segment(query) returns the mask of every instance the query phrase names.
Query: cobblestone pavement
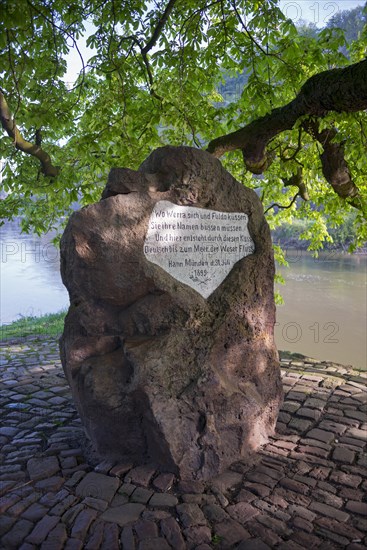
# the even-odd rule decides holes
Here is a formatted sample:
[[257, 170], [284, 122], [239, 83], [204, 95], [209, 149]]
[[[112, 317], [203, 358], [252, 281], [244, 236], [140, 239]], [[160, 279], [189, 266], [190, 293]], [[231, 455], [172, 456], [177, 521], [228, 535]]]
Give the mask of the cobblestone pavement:
[[126, 549], [130, 550], [213, 549], [265, 550], [271, 548], [295, 550], [318, 548], [324, 550], [344, 548], [351, 550], [367, 548], [366, 457], [366, 407], [367, 395], [364, 377], [350, 368], [293, 355], [282, 358], [283, 379], [286, 396], [279, 418], [276, 436], [247, 463], [236, 463], [226, 472], [207, 483], [177, 481], [171, 474], [158, 472], [151, 467], [134, 467], [130, 464], [100, 464], [94, 468], [86, 463], [80, 444], [83, 432], [60, 364], [56, 340], [32, 337], [22, 341], [2, 343], [1, 389], [0, 393], [1, 415], [0, 535], [2, 548], [28, 550]]

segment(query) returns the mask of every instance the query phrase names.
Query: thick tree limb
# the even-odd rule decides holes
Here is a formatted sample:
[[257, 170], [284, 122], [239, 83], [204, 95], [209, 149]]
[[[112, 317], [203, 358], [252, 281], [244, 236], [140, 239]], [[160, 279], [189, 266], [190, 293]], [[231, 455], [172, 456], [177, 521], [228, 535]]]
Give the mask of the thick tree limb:
[[305, 115], [322, 116], [330, 111], [343, 112], [356, 112], [367, 108], [367, 60], [360, 62], [341, 69], [334, 69], [322, 72], [312, 77], [304, 84], [296, 98], [285, 106], [275, 109], [267, 115], [252, 122], [238, 131], [216, 138], [209, 143], [207, 151], [218, 157], [231, 150], [241, 149], [247, 169], [256, 174], [262, 173], [270, 163], [266, 150], [269, 141], [283, 131], [291, 129], [300, 117]]
[[325, 178], [339, 196], [344, 199], [348, 198], [352, 199], [351, 204], [353, 204], [353, 200], [358, 196], [359, 190], [352, 180], [348, 165], [344, 157], [344, 143], [332, 142], [337, 133], [336, 128], [326, 129], [319, 132], [318, 122], [314, 120], [310, 120], [303, 123], [304, 129], [323, 146], [323, 151], [320, 155], [322, 166], [322, 171]]
[[14, 146], [19, 150], [35, 157], [40, 161], [42, 173], [46, 176], [55, 177], [60, 173], [60, 167], [55, 167], [52, 163], [51, 159], [47, 152], [43, 150], [40, 146], [30, 143], [23, 138], [13, 119], [9, 108], [3, 93], [0, 90], [0, 119], [2, 127], [13, 140]]
[[292, 175], [291, 177], [287, 179], [283, 179], [284, 185], [285, 187], [292, 186], [298, 187], [298, 194], [303, 200], [308, 201], [309, 197], [305, 182], [303, 181], [303, 177], [302, 170], [300, 167], [297, 171], [297, 173]]

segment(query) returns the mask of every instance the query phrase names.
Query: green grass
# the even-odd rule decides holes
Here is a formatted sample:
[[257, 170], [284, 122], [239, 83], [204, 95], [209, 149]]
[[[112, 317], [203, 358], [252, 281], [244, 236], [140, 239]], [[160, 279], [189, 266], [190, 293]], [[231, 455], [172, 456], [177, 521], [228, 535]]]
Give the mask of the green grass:
[[47, 314], [40, 317], [30, 316], [21, 316], [19, 320], [7, 325], [0, 325], [0, 336], [1, 340], [12, 338], [22, 338], [28, 336], [47, 335], [52, 336], [56, 336], [62, 333], [63, 329], [64, 319], [66, 314], [65, 310], [60, 312], [52, 314]]

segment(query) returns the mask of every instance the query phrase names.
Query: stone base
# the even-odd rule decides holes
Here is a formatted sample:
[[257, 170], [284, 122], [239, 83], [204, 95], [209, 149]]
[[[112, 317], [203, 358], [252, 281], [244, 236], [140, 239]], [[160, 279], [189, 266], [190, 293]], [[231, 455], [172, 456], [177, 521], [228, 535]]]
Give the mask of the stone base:
[[[273, 432], [282, 397], [279, 363], [273, 337], [275, 314], [273, 291], [274, 265], [270, 233], [257, 195], [233, 179], [210, 154], [190, 148], [166, 147], [153, 152], [137, 172], [125, 169], [112, 169], [101, 201], [72, 214], [61, 242], [62, 276], [70, 295], [70, 305], [61, 342], [62, 362], [77, 406], [88, 434], [100, 455], [107, 459], [141, 463], [156, 463], [160, 470], [171, 471], [186, 479], [207, 479], [217, 474], [234, 461], [242, 459], [265, 442]], [[143, 250], [150, 215], [156, 203], [163, 200], [176, 204], [227, 212], [245, 212], [249, 217], [249, 231], [255, 245], [255, 252], [237, 262], [226, 278], [207, 299], [145, 258]]]

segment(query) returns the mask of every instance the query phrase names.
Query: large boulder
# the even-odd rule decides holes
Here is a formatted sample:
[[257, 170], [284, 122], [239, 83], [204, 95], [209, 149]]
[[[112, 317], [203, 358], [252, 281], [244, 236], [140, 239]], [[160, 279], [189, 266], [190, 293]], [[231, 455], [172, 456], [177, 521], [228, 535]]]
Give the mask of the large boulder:
[[[172, 471], [183, 478], [208, 479], [236, 460], [243, 459], [265, 442], [273, 432], [282, 397], [279, 363], [273, 336], [275, 313], [273, 290], [274, 264], [270, 233], [260, 202], [255, 192], [241, 185], [209, 153], [186, 147], [163, 147], [153, 152], [137, 171], [113, 168], [100, 202], [72, 214], [61, 241], [61, 268], [63, 281], [70, 294], [70, 306], [60, 344], [63, 366], [88, 435], [101, 458], [156, 464], [162, 470]], [[172, 219], [186, 216], [186, 226]], [[164, 216], [168, 225], [157, 223]]]

